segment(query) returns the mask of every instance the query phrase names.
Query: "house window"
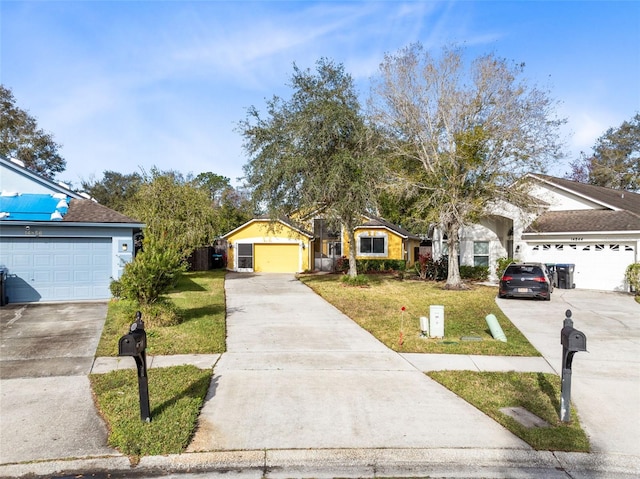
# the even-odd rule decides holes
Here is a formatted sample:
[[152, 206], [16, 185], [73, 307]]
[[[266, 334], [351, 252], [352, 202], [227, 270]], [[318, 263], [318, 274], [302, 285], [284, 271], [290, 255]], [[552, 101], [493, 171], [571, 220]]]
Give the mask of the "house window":
[[618, 244], [610, 244], [610, 250], [615, 251], [619, 251], [620, 249], [620, 245]]
[[328, 243], [328, 256], [331, 257], [339, 257], [342, 255], [341, 244], [340, 242], [332, 242]]
[[489, 241], [474, 241], [474, 266], [489, 266]]
[[364, 235], [358, 237], [358, 242], [359, 244], [358, 249], [359, 255], [366, 256], [387, 256], [387, 236], [370, 236]]
[[595, 251], [603, 251], [605, 249], [605, 245], [603, 244], [596, 244], [595, 247]]

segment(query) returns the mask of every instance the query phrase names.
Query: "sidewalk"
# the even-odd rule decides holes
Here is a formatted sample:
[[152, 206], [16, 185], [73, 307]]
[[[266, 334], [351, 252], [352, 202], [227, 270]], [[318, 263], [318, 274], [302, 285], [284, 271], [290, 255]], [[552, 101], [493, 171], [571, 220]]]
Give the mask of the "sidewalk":
[[[309, 477], [359, 477], [570, 478], [639, 477], [640, 458], [630, 454], [602, 453], [591, 454], [536, 451], [473, 407], [428, 378], [422, 371], [449, 369], [538, 371], [554, 373], [555, 369], [542, 357], [527, 358], [394, 353], [290, 275], [228, 275], [226, 279], [228, 351], [222, 355], [149, 356], [149, 368], [191, 363], [203, 369], [215, 368], [212, 386], [202, 411], [197, 432], [187, 452], [179, 455], [144, 457], [133, 470], [127, 458], [108, 448], [99, 431], [84, 431], [86, 441], [100, 441], [105, 452], [84, 457], [70, 451], [65, 460], [0, 465], [0, 477], [69, 475], [101, 472], [127, 476], [207, 473], [207, 477], [235, 476], [257, 478]], [[95, 358], [90, 372], [102, 373], [115, 369], [136, 369], [132, 358]], [[76, 420], [77, 410], [60, 410], [68, 424]], [[56, 378], [47, 378], [53, 388]], [[78, 394], [89, 396], [83, 388]]]

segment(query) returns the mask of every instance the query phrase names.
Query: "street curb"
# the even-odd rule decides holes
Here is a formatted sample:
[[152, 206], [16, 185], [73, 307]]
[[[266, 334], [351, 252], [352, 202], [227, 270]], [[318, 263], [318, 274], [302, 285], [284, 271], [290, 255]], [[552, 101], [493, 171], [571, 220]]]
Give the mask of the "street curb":
[[493, 478], [520, 478], [543, 477], [547, 479], [589, 478], [604, 477], [631, 478], [640, 476], [640, 457], [614, 454], [515, 450], [511, 449], [305, 449], [196, 452], [172, 455], [143, 457], [134, 467], [126, 456], [86, 458], [6, 465], [0, 465], [0, 477], [45, 477], [105, 472], [113, 476], [120, 474], [144, 477], [174, 473], [205, 473], [238, 477], [275, 479], [296, 477], [311, 478], [355, 477], [362, 478], [390, 477]]

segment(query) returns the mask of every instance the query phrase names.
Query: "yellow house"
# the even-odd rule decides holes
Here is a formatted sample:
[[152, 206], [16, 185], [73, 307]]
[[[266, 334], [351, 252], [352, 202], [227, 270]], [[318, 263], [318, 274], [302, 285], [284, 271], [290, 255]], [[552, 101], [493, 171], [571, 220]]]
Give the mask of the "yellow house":
[[313, 235], [297, 227], [285, 219], [281, 219], [273, 221], [268, 218], [255, 218], [223, 236], [228, 245], [227, 260], [228, 269], [240, 272], [265, 272], [292, 273], [310, 270], [311, 259], [313, 252]]
[[[242, 272], [301, 272], [311, 270], [332, 271], [337, 259], [348, 254], [348, 241], [346, 233], [328, 229], [324, 220], [317, 218], [309, 222], [309, 226], [315, 230], [313, 234], [295, 225], [287, 219], [273, 221], [267, 218], [255, 218], [222, 237], [228, 242], [227, 268], [231, 270]], [[407, 267], [411, 267], [418, 258], [421, 239], [398, 226], [373, 216], [362, 216], [362, 224], [355, 228], [357, 259], [390, 259], [406, 261]]]
[[[405, 260], [407, 267], [411, 267], [418, 260], [421, 238], [396, 225], [374, 216], [363, 216], [363, 223], [355, 228], [356, 254], [356, 259], [382, 259]], [[348, 255], [348, 247], [347, 235], [343, 232], [342, 239], [344, 256]]]

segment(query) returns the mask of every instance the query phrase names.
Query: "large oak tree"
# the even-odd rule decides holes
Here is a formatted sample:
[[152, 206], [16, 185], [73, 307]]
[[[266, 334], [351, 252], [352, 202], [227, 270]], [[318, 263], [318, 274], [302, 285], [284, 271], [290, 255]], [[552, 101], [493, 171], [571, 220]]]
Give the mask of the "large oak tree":
[[386, 55], [377, 76], [373, 80], [369, 105], [372, 118], [386, 137], [388, 190], [409, 200], [411, 221], [436, 224], [447, 236], [449, 269], [446, 287], [453, 289], [465, 287], [460, 277], [458, 261], [460, 229], [488, 214], [487, 207], [502, 200], [524, 207], [529, 205], [524, 189], [511, 186], [524, 174], [531, 171], [543, 172], [547, 163], [562, 156], [558, 127], [563, 122], [555, 117], [554, 105], [547, 91], [528, 85], [522, 75], [524, 65], [512, 64], [491, 54], [478, 57], [470, 63], [465, 61], [462, 49], [444, 48], [436, 57], [417, 43], [395, 53]]
[[316, 65], [316, 71], [301, 70], [296, 65], [289, 85], [293, 91], [289, 100], [274, 96], [267, 104], [264, 117], [255, 107], [249, 108], [247, 118], [239, 123], [239, 130], [244, 138], [244, 147], [250, 158], [244, 169], [246, 183], [255, 201], [264, 208], [273, 219], [296, 212], [321, 209], [328, 219], [340, 223], [349, 237], [349, 275], [356, 276], [356, 248], [354, 229], [363, 214], [375, 203], [374, 188], [380, 169], [373, 151], [370, 131], [363, 116], [352, 78], [345, 71], [343, 66], [322, 58]]

